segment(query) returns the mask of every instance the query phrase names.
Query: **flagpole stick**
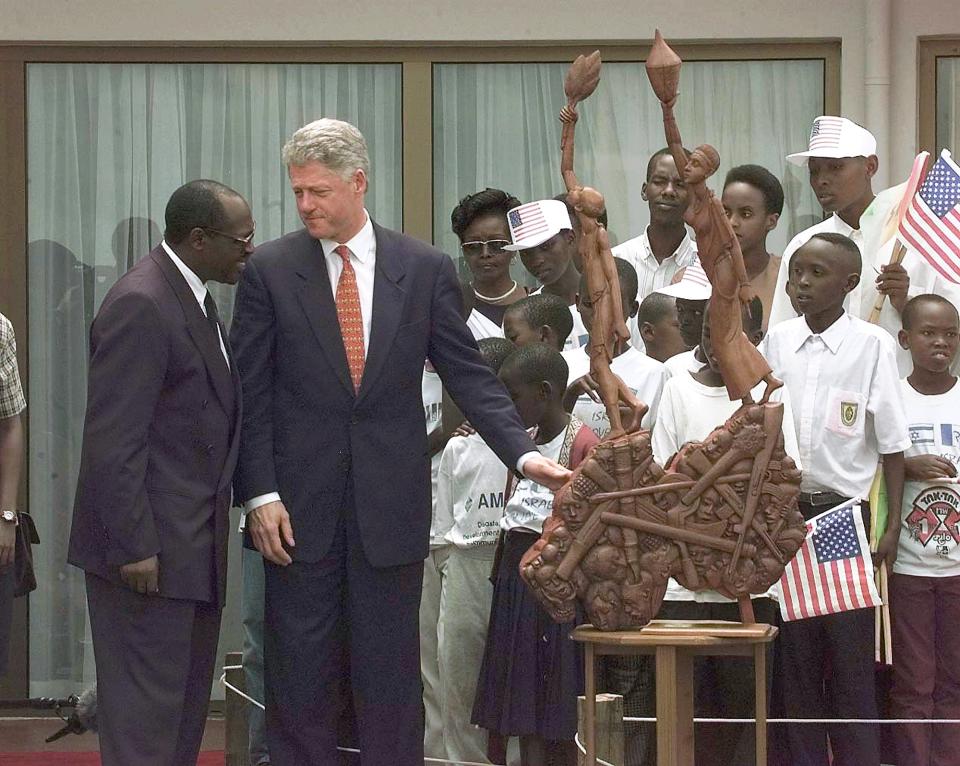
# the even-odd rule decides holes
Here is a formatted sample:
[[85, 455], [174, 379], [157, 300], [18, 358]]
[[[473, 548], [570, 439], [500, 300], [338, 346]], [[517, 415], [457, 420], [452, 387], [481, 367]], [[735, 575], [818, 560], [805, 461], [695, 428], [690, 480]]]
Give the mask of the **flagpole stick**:
[[[882, 293], [878, 295], [868, 319], [869, 323], [876, 324], [879, 320], [881, 310], [888, 295]], [[899, 265], [902, 261], [906, 253], [906, 248], [897, 237], [894, 247], [892, 255], [888, 265]]]
[[892, 665], [893, 661], [892, 650], [892, 634], [889, 598], [889, 573], [886, 561], [881, 564], [881, 591], [883, 622], [883, 630], [885, 664]]

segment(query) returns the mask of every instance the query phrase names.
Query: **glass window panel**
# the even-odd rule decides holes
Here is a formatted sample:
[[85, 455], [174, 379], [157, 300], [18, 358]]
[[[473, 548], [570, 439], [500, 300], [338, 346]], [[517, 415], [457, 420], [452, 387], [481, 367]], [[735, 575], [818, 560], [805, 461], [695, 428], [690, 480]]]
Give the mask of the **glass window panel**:
[[938, 57], [936, 77], [936, 147], [937, 155], [943, 147], [960, 153], [960, 57]]
[[[280, 156], [282, 144], [296, 128], [323, 115], [356, 123], [368, 140], [373, 172], [367, 203], [372, 216], [387, 227], [401, 227], [401, 66], [393, 65], [171, 64], [30, 64], [27, 70], [29, 291], [30, 506], [44, 539], [35, 552], [40, 583], [30, 608], [30, 694], [63, 697], [93, 677], [82, 573], [65, 563], [84, 415], [88, 328], [100, 302], [117, 277], [159, 241], [165, 205], [172, 191], [191, 178], [213, 178], [237, 189], [251, 203], [260, 243], [301, 227]], [[223, 622], [221, 650], [239, 648], [239, 556], [233, 555], [228, 611]], [[226, 321], [232, 316], [233, 290], [219, 284], [213, 291]]]
[[[450, 213], [461, 197], [488, 186], [505, 189], [523, 201], [553, 196], [565, 190], [559, 172], [559, 110], [565, 104], [562, 82], [569, 63], [534, 63], [526, 64], [439, 64], [434, 66], [434, 243], [459, 259], [458, 242], [450, 230]], [[773, 61], [686, 62], [681, 71], [680, 98], [675, 112], [687, 147], [709, 142], [719, 149], [722, 164], [711, 185], [718, 193], [728, 168], [750, 162], [766, 166], [783, 181], [786, 200], [781, 222], [768, 241], [773, 252], [781, 253], [792, 235], [823, 218], [803, 169], [785, 163], [786, 154], [806, 148], [812, 119], [823, 112], [824, 66], [822, 60], [779, 60]], [[642, 63], [604, 63], [600, 87], [579, 109], [576, 168], [579, 179], [605, 193], [612, 240], [615, 244], [640, 234], [648, 222], [648, 208], [641, 195], [648, 157], [665, 145], [661, 109], [651, 89]], [[521, 266], [514, 276], [525, 276]]]

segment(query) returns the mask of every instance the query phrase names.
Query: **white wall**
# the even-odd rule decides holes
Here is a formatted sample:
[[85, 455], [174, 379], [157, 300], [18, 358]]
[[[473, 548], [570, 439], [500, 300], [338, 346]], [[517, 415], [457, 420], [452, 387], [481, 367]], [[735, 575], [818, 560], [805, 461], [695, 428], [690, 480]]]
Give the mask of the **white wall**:
[[502, 42], [608, 42], [650, 39], [657, 25], [669, 40], [842, 39], [842, 107], [844, 115], [865, 123], [868, 114], [865, 78], [868, 72], [867, 58], [878, 46], [866, 46], [868, 13], [889, 13], [890, 106], [887, 126], [872, 126], [880, 136], [889, 135], [888, 147], [881, 147], [881, 185], [908, 172], [917, 141], [916, 96], [917, 37], [924, 35], [960, 35], [960, 1], [947, 0], [740, 0], [723, 8], [714, 0], [610, 0], [590, 3], [531, 0], [479, 3], [474, 0], [348, 0], [334, 3], [327, 0], [117, 0], [0, 0], [0, 36], [9, 41], [110, 42], [202, 42], [237, 41], [295, 43], [335, 42], [436, 43], [469, 41]]

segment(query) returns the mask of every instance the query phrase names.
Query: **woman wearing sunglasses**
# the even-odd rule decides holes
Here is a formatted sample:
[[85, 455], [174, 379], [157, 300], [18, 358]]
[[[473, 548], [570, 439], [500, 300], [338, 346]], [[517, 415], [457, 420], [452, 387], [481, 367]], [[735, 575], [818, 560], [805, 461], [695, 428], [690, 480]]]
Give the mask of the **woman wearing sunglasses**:
[[526, 289], [510, 276], [510, 265], [513, 254], [503, 249], [512, 242], [506, 213], [521, 202], [503, 190], [488, 188], [462, 199], [451, 214], [452, 230], [459, 238], [463, 255], [471, 274], [471, 283], [465, 287], [464, 303], [468, 326], [477, 340], [487, 337], [503, 337], [502, 323], [505, 308], [526, 296]]

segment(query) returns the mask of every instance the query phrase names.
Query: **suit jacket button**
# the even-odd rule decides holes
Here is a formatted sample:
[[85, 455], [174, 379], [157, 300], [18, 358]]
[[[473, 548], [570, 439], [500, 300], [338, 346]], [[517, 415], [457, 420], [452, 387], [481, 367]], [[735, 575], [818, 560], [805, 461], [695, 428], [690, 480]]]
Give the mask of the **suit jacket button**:
[[214, 446], [211, 444], [207, 444], [205, 448], [208, 453], [212, 453]]
[[354, 414], [355, 415], [352, 415], [350, 420], [351, 424], [355, 425], [359, 424], [360, 420], [360, 418], [358, 415]]

